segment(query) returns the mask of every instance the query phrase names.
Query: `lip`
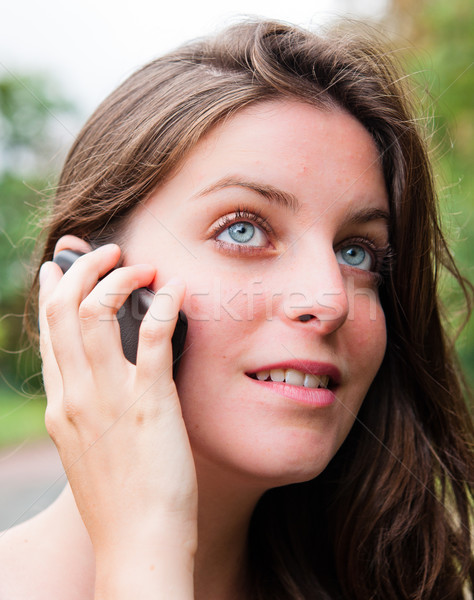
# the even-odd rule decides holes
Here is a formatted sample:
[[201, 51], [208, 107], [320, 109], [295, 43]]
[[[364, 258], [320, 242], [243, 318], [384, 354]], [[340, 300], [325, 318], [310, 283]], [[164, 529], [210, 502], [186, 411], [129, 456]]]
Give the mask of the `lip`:
[[267, 390], [291, 400], [295, 402], [306, 406], [322, 408], [330, 406], [335, 403], [336, 397], [333, 390], [322, 388], [306, 388], [302, 386], [296, 386], [282, 382], [264, 381], [260, 381], [249, 377], [248, 380], [260, 386], [262, 391]]
[[[304, 359], [292, 359], [294, 360], [264, 365], [245, 373], [248, 375], [263, 371], [269, 371], [273, 369], [293, 369], [315, 375], [329, 375], [331, 388], [339, 385], [341, 378], [340, 370], [334, 365], [330, 363], [317, 362]], [[283, 384], [289, 387], [299, 388], [302, 386], [293, 386], [289, 384]], [[278, 382], [260, 382], [263, 383], [276, 383], [282, 385]], [[311, 388], [303, 388], [307, 390]]]

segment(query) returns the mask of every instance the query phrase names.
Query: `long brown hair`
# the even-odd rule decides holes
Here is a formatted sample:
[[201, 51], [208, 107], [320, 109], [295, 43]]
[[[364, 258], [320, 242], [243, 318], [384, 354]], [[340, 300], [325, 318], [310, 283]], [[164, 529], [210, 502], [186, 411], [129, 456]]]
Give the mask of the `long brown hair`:
[[[212, 128], [246, 105], [271, 98], [296, 98], [323, 109], [339, 105], [360, 121], [372, 135], [380, 152], [391, 209], [391, 242], [395, 259], [380, 291], [386, 317], [389, 340], [386, 355], [349, 436], [326, 470], [313, 481], [270, 490], [259, 500], [250, 525], [248, 551], [248, 597], [261, 600], [332, 599], [461, 599], [474, 582], [470, 526], [473, 505], [472, 424], [450, 347], [441, 322], [437, 286], [438, 271], [444, 266], [456, 277], [469, 300], [470, 290], [454, 265], [441, 232], [427, 151], [415, 119], [408, 90], [393, 57], [371, 37], [350, 34], [347, 29], [318, 35], [282, 23], [251, 21], [234, 26], [215, 37], [190, 43], [142, 68], [110, 95], [88, 121], [70, 151], [60, 179], [40, 263], [51, 258], [57, 239], [71, 233], [98, 243], [108, 240], [120, 241], [128, 214], [175, 171], [195, 143]], [[37, 285], [35, 279], [30, 299], [36, 298]]]

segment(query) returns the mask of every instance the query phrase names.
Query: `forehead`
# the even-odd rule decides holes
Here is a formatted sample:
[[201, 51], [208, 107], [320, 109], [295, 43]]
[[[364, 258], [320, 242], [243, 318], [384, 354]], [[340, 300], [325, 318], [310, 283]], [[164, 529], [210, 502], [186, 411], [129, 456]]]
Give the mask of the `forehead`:
[[289, 191], [304, 201], [309, 189], [317, 187], [321, 194], [330, 193], [337, 187], [339, 191], [372, 191], [386, 200], [386, 193], [379, 153], [371, 136], [361, 123], [342, 109], [321, 110], [302, 102], [277, 100], [259, 103], [243, 109], [216, 127], [195, 146], [182, 167], [187, 177], [196, 185], [205, 185], [208, 180], [226, 173], [230, 175], [242, 171], [248, 176], [270, 180], [273, 185]]

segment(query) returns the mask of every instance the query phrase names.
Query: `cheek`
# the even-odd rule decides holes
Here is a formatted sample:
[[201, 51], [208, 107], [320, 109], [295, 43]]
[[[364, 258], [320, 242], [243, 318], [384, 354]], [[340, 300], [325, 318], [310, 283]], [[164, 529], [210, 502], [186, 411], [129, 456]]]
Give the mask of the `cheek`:
[[225, 286], [221, 280], [216, 278], [203, 281], [201, 276], [199, 282], [188, 282], [188, 290], [182, 307], [188, 319], [188, 332], [186, 340], [186, 352], [183, 358], [183, 370], [187, 374], [185, 380], [201, 381], [210, 377], [214, 378], [220, 374], [224, 375], [229, 364], [236, 360], [250, 334], [254, 322], [249, 307], [248, 296], [243, 288], [236, 285]]
[[379, 301], [373, 290], [369, 289], [357, 294], [349, 306], [348, 323], [351, 333], [349, 343], [352, 348], [350, 355], [355, 365], [366, 373], [369, 380], [368, 387], [380, 367], [385, 353], [387, 340], [385, 316]]
[[267, 293], [262, 290], [259, 279], [250, 281], [246, 279], [238, 280], [227, 275], [226, 279], [215, 277], [203, 281], [201, 276], [198, 281], [188, 281], [188, 290], [183, 307], [189, 321], [212, 323], [212, 327], [218, 327], [219, 323], [232, 326], [239, 325], [245, 329], [247, 325], [266, 317], [267, 312], [271, 312], [271, 299]]
[[218, 398], [222, 404], [222, 394], [229, 384], [233, 385], [245, 371], [245, 357], [265, 323], [272, 298], [248, 280], [240, 282], [228, 276], [229, 282], [217, 277], [203, 282], [201, 277], [188, 282], [187, 293], [183, 305], [183, 309], [188, 319], [188, 333], [186, 338], [185, 349], [177, 379], [178, 390], [183, 406], [188, 414], [190, 408], [189, 404], [198, 401], [201, 405], [201, 398], [196, 397], [198, 388], [208, 400], [202, 404], [211, 404]]

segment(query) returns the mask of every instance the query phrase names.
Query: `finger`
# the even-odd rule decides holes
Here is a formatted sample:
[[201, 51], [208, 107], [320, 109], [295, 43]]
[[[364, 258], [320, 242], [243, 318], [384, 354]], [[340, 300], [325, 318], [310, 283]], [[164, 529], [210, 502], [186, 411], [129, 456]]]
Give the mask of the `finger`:
[[91, 252], [92, 248], [89, 243], [82, 239], [76, 236], [70, 235], [63, 235], [57, 242], [55, 246], [54, 253], [55, 256], [60, 252], [67, 249], [83, 253], [87, 253]]
[[116, 316], [125, 301], [134, 289], [148, 285], [153, 279], [156, 271], [151, 265], [135, 265], [115, 270], [97, 284], [90, 294], [80, 303], [79, 314], [84, 350], [92, 369], [93, 374], [97, 381], [109, 381], [111, 373], [119, 373], [130, 365], [123, 354], [119, 326]]
[[111, 244], [84, 255], [77, 259], [71, 267], [56, 284], [46, 300], [46, 314], [52, 344], [57, 363], [66, 384], [66, 379], [77, 383], [78, 373], [85, 372], [89, 365], [84, 350], [78, 313], [80, 303], [91, 291], [99, 278], [109, 271], [116, 263], [120, 254], [120, 249], [115, 244]]
[[[81, 301], [89, 294], [100, 278], [104, 277], [118, 262], [120, 255], [120, 248], [115, 244], [108, 244], [79, 256], [63, 276], [60, 286], [61, 288], [59, 292], [66, 301], [76, 305], [78, 307]], [[61, 239], [67, 239], [67, 236]]]
[[140, 330], [137, 358], [137, 367], [136, 376], [140, 386], [146, 395], [151, 395], [155, 402], [157, 397], [163, 401], [177, 402], [176, 390], [172, 376], [172, 349], [171, 340], [176, 324], [179, 311], [184, 299], [185, 285], [181, 279], [173, 278], [155, 294], [154, 300], [141, 325]]
[[46, 302], [51, 293], [60, 279], [62, 274], [58, 266], [51, 262], [47, 262], [42, 265], [40, 272], [39, 313], [40, 345], [40, 351], [42, 359], [42, 365], [43, 381], [49, 406], [59, 403], [62, 395], [62, 377], [53, 351], [46, 314]]

